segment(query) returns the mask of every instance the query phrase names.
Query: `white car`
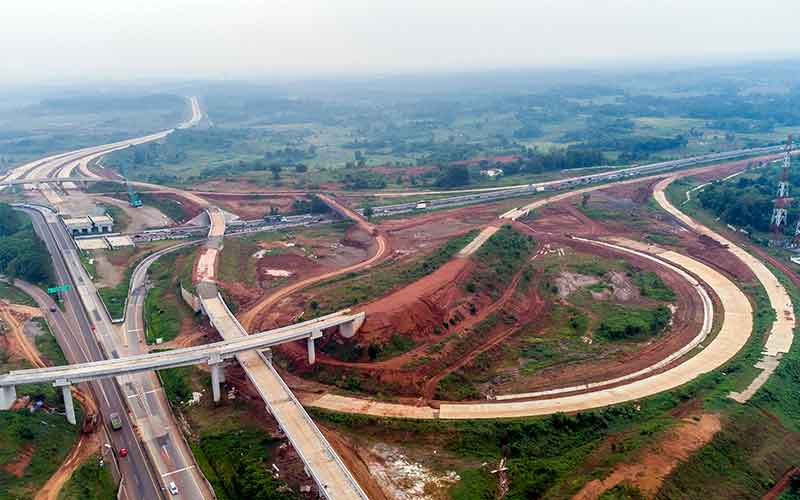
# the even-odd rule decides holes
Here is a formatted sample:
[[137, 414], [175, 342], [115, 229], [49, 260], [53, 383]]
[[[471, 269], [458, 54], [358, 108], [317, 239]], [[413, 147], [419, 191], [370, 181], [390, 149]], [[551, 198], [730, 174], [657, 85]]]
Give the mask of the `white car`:
[[171, 481], [168, 486], [169, 490], [172, 495], [178, 495], [178, 490], [177, 486], [174, 481]]

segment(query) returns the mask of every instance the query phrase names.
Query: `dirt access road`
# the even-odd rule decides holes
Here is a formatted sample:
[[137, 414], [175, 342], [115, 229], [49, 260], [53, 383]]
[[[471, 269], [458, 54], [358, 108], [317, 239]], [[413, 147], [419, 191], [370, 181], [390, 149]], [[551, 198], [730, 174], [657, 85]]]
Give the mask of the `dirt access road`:
[[251, 331], [254, 324], [262, 313], [284, 298], [300, 290], [319, 282], [349, 273], [359, 271], [370, 267], [378, 263], [388, 255], [390, 247], [385, 234], [358, 214], [329, 197], [321, 194], [320, 198], [330, 205], [337, 207], [337, 212], [356, 221], [366, 231], [375, 237], [376, 247], [375, 253], [365, 261], [317, 276], [304, 279], [264, 297], [248, 310], [238, 319], [246, 330]]
[[[92, 431], [91, 427], [84, 427], [77, 442], [61, 465], [36, 494], [34, 500], [57, 500], [63, 486], [86, 458], [96, 451], [100, 444], [99, 432]], [[36, 308], [0, 302], [0, 318], [9, 328], [7, 337], [12, 351], [23, 356], [36, 368], [43, 368], [50, 366], [23, 332], [23, 322], [32, 317], [41, 316], [40, 310]], [[97, 414], [97, 408], [92, 397], [77, 386], [72, 386], [72, 394], [80, 403], [89, 418]]]

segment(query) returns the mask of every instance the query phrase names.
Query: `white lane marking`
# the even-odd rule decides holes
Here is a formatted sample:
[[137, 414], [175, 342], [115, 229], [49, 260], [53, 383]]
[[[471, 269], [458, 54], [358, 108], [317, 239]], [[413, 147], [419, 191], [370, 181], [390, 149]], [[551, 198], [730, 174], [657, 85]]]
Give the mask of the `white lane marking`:
[[141, 395], [145, 395], [161, 391], [164, 389], [159, 387], [159, 388], [141, 392], [142, 393], [135, 393], [128, 396], [127, 396], [129, 399], [138, 397]]
[[162, 474], [162, 477], [166, 477], [172, 475], [191, 469], [192, 469], [196, 466], [192, 465], [189, 466]]
[[109, 407], [110, 409], [111, 406], [105, 391], [102, 385], [103, 384], [98, 384], [98, 386], [105, 402], [108, 408]]

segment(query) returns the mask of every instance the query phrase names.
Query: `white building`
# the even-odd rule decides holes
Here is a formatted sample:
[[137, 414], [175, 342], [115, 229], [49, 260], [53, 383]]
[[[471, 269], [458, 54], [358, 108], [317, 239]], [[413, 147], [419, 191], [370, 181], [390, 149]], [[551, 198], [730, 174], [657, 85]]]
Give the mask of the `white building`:
[[481, 170], [480, 172], [481, 174], [490, 178], [494, 178], [503, 175], [503, 170], [498, 168], [491, 168], [489, 169]]
[[101, 216], [87, 216], [71, 218], [62, 218], [63, 222], [72, 235], [76, 236], [100, 234], [113, 232], [113, 219], [107, 215]]

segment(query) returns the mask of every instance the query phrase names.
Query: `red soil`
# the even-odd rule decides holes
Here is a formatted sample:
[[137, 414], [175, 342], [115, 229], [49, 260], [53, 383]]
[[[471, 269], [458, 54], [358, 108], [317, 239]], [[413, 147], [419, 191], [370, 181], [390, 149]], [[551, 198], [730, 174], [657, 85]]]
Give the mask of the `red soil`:
[[301, 196], [283, 195], [275, 195], [255, 196], [244, 194], [237, 194], [227, 193], [225, 194], [204, 194], [203, 197], [227, 211], [235, 214], [245, 219], [257, 219], [269, 214], [272, 208], [277, 209], [280, 213], [285, 214], [291, 211], [293, 202]]
[[2, 466], [3, 470], [12, 475], [18, 478], [24, 477], [27, 468], [31, 461], [34, 451], [34, 447], [30, 444], [25, 444], [14, 461], [6, 464]]

